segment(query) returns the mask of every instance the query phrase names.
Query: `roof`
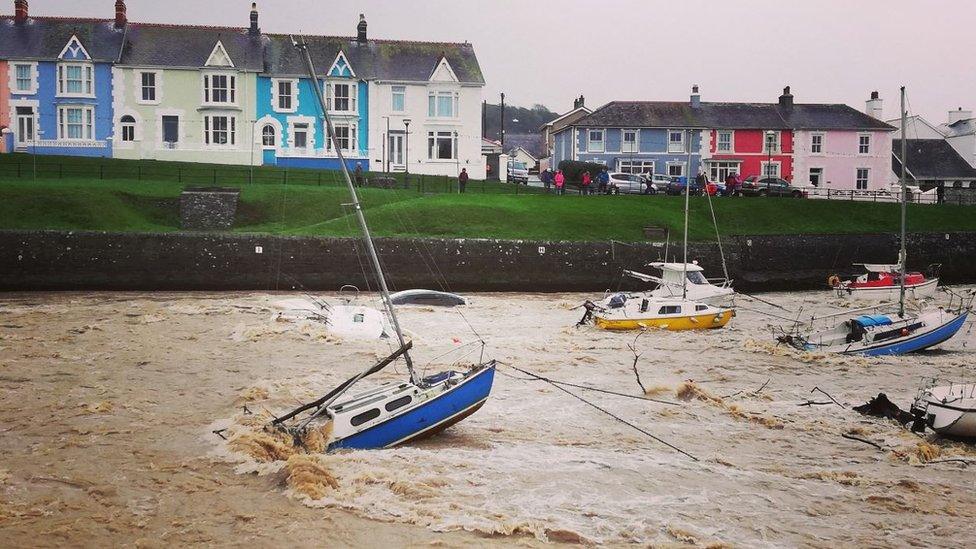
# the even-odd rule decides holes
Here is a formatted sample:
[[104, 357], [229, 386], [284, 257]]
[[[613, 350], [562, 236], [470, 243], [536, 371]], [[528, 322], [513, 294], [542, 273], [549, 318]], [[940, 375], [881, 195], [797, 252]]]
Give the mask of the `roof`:
[[123, 32], [114, 28], [114, 19], [92, 19], [49, 17], [31, 17], [23, 24], [15, 24], [13, 16], [0, 16], [0, 59], [22, 59], [26, 60], [57, 59], [73, 35], [77, 37], [93, 61], [112, 62], [117, 60], [122, 42]]
[[539, 129], [541, 131], [545, 128], [550, 126], [554, 126], [565, 119], [579, 113], [589, 114], [593, 112], [585, 106], [580, 106], [542, 125]]
[[656, 101], [615, 101], [601, 107], [589, 115], [577, 121], [574, 125], [614, 127], [653, 127], [753, 129], [793, 129], [826, 130], [836, 129], [892, 131], [893, 127], [846, 105], [838, 104], [796, 104], [791, 107], [783, 107], [776, 103], [733, 103], [703, 102], [697, 107], [692, 107], [689, 101], [674, 102]]
[[692, 263], [684, 264], [686, 263], [660, 262], [654, 262], [649, 264], [651, 266], [662, 270], [673, 271], [677, 271], [700, 272], [704, 270], [701, 266], [696, 263]]
[[[384, 40], [371, 39], [362, 44], [354, 37], [305, 36], [316, 71], [327, 73], [341, 50], [359, 79], [405, 81], [428, 81], [441, 60], [445, 58], [461, 83], [484, 84], [484, 78], [472, 45], [467, 43], [427, 42]], [[299, 51], [292, 44], [291, 35], [266, 35], [269, 39], [264, 72], [277, 75], [302, 75], [306, 73]]]
[[506, 134], [505, 139], [506, 150], [510, 155], [517, 148], [521, 148], [536, 159], [545, 156], [543, 137], [539, 134]]
[[[976, 169], [969, 165], [948, 142], [942, 139], [908, 139], [907, 144], [907, 169], [916, 181], [935, 179], [976, 179]], [[893, 153], [892, 168], [895, 173], [900, 173], [901, 169], [900, 157], [901, 153], [901, 139], [895, 139], [892, 143]]]
[[957, 121], [951, 124], [945, 124], [940, 127], [945, 130], [944, 132], [950, 137], [954, 137], [976, 133], [976, 118], [970, 118]]
[[124, 48], [119, 64], [134, 66], [194, 68], [204, 67], [219, 40], [237, 69], [258, 72], [262, 71], [264, 67], [263, 45], [267, 41], [260, 36], [249, 35], [247, 28], [229, 27], [211, 27], [134, 23], [128, 23]]

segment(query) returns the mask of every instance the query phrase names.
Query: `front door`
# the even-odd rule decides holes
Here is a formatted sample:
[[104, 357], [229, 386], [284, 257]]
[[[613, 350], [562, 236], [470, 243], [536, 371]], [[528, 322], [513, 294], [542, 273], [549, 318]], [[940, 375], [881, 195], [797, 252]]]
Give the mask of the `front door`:
[[391, 133], [389, 136], [388, 149], [388, 161], [391, 171], [400, 171], [404, 169], [404, 134]]
[[16, 107], [17, 125], [17, 146], [22, 147], [27, 146], [34, 142], [35, 138], [35, 130], [34, 125], [35, 119], [32, 107]]

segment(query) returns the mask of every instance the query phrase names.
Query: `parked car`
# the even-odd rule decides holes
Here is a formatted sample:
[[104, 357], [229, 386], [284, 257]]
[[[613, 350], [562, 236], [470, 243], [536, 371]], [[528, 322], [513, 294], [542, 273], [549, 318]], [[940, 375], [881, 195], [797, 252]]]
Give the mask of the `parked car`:
[[[669, 182], [666, 188], [666, 193], [669, 195], [681, 195], [685, 193], [685, 183], [686, 179], [683, 175], [679, 177], [672, 177]], [[690, 186], [690, 194], [695, 195], [701, 195], [704, 191], [703, 187], [696, 180], [692, 180]]]
[[528, 184], [528, 169], [525, 163], [520, 161], [510, 160], [508, 163], [508, 181], [516, 183]]
[[800, 187], [794, 186], [784, 179], [773, 177], [759, 178], [756, 176], [750, 176], [743, 181], [741, 191], [744, 196], [767, 196], [784, 197], [805, 198], [808, 192]]
[[656, 191], [661, 192], [665, 191], [668, 185], [671, 181], [671, 178], [665, 175], [661, 174], [646, 174], [645, 177], [647, 177], [653, 186]]
[[659, 189], [655, 183], [648, 180], [646, 176], [642, 174], [629, 174], [616, 172], [608, 173], [609, 179], [607, 192], [611, 194], [657, 194]]

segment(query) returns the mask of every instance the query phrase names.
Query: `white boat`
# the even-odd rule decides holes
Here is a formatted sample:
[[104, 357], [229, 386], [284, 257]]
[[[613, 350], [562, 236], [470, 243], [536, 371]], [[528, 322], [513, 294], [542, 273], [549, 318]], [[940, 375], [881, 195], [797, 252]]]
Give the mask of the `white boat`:
[[[838, 297], [870, 301], [896, 301], [900, 299], [901, 286], [900, 282], [902, 270], [901, 265], [879, 264], [857, 264], [864, 267], [867, 272], [851, 280], [842, 280], [835, 275], [829, 277], [828, 282]], [[920, 272], [906, 272], [905, 277], [905, 286], [906, 297], [918, 300], [933, 297], [936, 293], [939, 281], [938, 277], [928, 277]]]
[[597, 307], [592, 313], [595, 325], [601, 329], [613, 331], [652, 329], [662, 329], [670, 331], [699, 330], [723, 328], [735, 314], [732, 309], [718, 307], [689, 299], [671, 298], [650, 299], [639, 295], [629, 298], [627, 294], [617, 294], [609, 299], [609, 307]]
[[918, 418], [924, 420], [925, 425], [940, 435], [964, 438], [976, 438], [976, 383], [943, 385], [937, 386], [933, 381], [920, 389], [912, 407], [912, 413]]
[[651, 299], [680, 298], [687, 292], [687, 299], [715, 305], [722, 305], [730, 302], [735, 292], [731, 285], [731, 281], [727, 279], [709, 279], [704, 276], [704, 269], [697, 263], [653, 262], [648, 265], [662, 271], [661, 277], [628, 270], [624, 270], [624, 274], [636, 279], [657, 284], [655, 288], [645, 294]]

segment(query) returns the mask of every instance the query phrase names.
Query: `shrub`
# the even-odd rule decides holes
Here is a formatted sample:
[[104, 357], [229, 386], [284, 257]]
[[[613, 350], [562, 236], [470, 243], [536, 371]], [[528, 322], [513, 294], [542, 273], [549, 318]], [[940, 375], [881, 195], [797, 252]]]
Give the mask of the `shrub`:
[[588, 170], [594, 179], [602, 170], [608, 168], [603, 164], [591, 162], [586, 162], [567, 160], [563, 160], [558, 164], [558, 169], [562, 170], [567, 182], [579, 183], [583, 172]]

